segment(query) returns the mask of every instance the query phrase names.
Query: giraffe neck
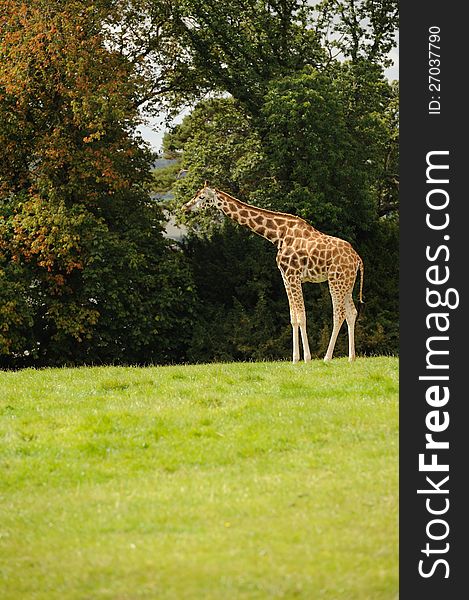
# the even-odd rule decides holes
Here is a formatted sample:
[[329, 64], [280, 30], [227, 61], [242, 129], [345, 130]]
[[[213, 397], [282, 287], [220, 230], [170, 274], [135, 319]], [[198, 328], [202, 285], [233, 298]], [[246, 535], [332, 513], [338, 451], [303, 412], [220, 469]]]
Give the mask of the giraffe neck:
[[266, 210], [247, 204], [217, 189], [216, 192], [218, 201], [217, 206], [224, 214], [241, 225], [245, 226], [273, 243], [278, 243], [282, 236], [280, 228], [285, 221], [287, 217], [294, 218], [293, 216]]

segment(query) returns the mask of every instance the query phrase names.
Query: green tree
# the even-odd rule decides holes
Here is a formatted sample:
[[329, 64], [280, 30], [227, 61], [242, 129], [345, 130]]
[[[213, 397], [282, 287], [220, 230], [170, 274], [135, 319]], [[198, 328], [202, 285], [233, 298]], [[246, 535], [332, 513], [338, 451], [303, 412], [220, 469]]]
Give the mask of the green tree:
[[264, 151], [268, 157], [270, 171], [278, 183], [278, 197], [282, 208], [311, 220], [319, 226], [353, 241], [362, 234], [368, 231], [378, 217], [377, 186], [389, 177], [386, 170], [388, 154], [393, 143], [392, 133], [386, 121], [389, 106], [393, 97], [392, 88], [373, 64], [363, 63], [356, 65], [347, 63], [336, 65], [335, 69], [327, 72], [312, 69], [272, 82], [263, 107], [265, 120]]
[[227, 221], [210, 234], [188, 236], [184, 243], [184, 250], [191, 263], [194, 281], [200, 301], [189, 351], [189, 359], [196, 362], [216, 361], [281, 359], [286, 355], [291, 344], [288, 305], [280, 275], [275, 268], [275, 249], [262, 239]]
[[398, 219], [399, 205], [399, 86], [398, 81], [393, 81], [390, 87], [390, 97], [388, 102], [382, 115], [383, 126], [386, 132], [385, 137], [381, 139], [381, 146], [379, 154], [380, 166], [380, 175], [377, 180], [376, 189], [376, 194], [378, 199], [379, 215], [391, 218]]
[[250, 3], [243, 0], [229, 0], [222, 2], [215, 0], [177, 0], [171, 3], [170, 15], [170, 26], [165, 29], [167, 37], [172, 39], [179, 46], [178, 59], [174, 61], [172, 70], [164, 69], [167, 88], [176, 102], [183, 103], [194, 99], [207, 92], [229, 93], [253, 115], [258, 114], [263, 101], [267, 82], [283, 73], [300, 70], [306, 65], [318, 65], [326, 58], [315, 30], [307, 26], [311, 10], [308, 0], [256, 0]]
[[[165, 150], [180, 158], [188, 175], [175, 183], [176, 201], [184, 200], [207, 180], [255, 204], [301, 214], [323, 230], [352, 240], [366, 261], [368, 317], [360, 326], [364, 349], [371, 353], [396, 350], [397, 146], [397, 91], [382, 76], [397, 24], [396, 3], [388, 0], [325, 1], [315, 6], [306, 0], [227, 0], [133, 0], [129, 2], [85, 1], [2, 0], [0, 15], [0, 142], [4, 155], [0, 167], [0, 347], [5, 365], [98, 361], [140, 362], [288, 356], [289, 343], [286, 302], [273, 259], [274, 247], [240, 229], [206, 217], [189, 223], [197, 234], [189, 238], [182, 251], [164, 239], [162, 208], [148, 199], [151, 186], [165, 191], [175, 178], [175, 168], [150, 180], [151, 156], [135, 133], [141, 111], [175, 110], [209, 96], [165, 139]], [[312, 285], [308, 297], [319, 316], [309, 320], [318, 353], [323, 352], [330, 320], [328, 291]], [[219, 283], [225, 268], [223, 293], [212, 295], [208, 282]], [[340, 51], [343, 64], [334, 59], [333, 51]], [[195, 293], [200, 297], [199, 309], [194, 311]]]
[[[255, 188], [265, 173], [264, 155], [261, 138], [253, 124], [253, 119], [243, 111], [242, 106], [232, 98], [214, 98], [200, 102], [190, 114], [164, 138], [163, 146], [166, 152], [180, 154], [183, 168], [187, 171], [185, 177], [178, 180], [175, 186], [176, 198], [176, 206], [184, 198], [194, 193], [205, 181], [216, 182], [219, 187], [224, 187], [243, 197]], [[201, 225], [204, 215], [200, 215], [197, 221]], [[210, 219], [205, 219], [205, 226], [209, 227]]]
[[[181, 59], [189, 88], [181, 97], [187, 99], [207, 92], [224, 97], [201, 102], [189, 117], [167, 137], [165, 148], [180, 155], [188, 175], [175, 185], [176, 201], [187, 200], [206, 180], [260, 206], [300, 214], [326, 232], [351, 240], [366, 260], [367, 319], [357, 329], [366, 352], [397, 352], [397, 166], [398, 147], [397, 88], [386, 81], [382, 71], [389, 63], [388, 53], [394, 46], [399, 19], [395, 0], [326, 0], [318, 5], [300, 1], [240, 1], [182, 0], [173, 4], [172, 17], [175, 31], [184, 51]], [[203, 263], [205, 273], [225, 254], [225, 244], [230, 248], [238, 235], [237, 254], [230, 254], [243, 283], [231, 284], [228, 275], [224, 283], [233, 303], [208, 295], [204, 306], [210, 315], [200, 326], [199, 347], [232, 348], [232, 357], [253, 356], [247, 344], [238, 344], [241, 328], [252, 340], [256, 322], [267, 302], [274, 302], [261, 313], [266, 324], [279, 298], [267, 282], [266, 297], [248, 295], [251, 253], [257, 258], [264, 277], [267, 272], [277, 274], [270, 254], [261, 252], [263, 241], [252, 237], [252, 247], [245, 242], [249, 235], [210, 216], [200, 217], [191, 224], [202, 238], [191, 238], [186, 249], [196, 266], [197, 255]], [[327, 292], [315, 285], [307, 293], [318, 317], [310, 320], [318, 354], [324, 351], [330, 325], [330, 303]], [[208, 281], [195, 275], [199, 295], [206, 296]], [[204, 334], [215, 317], [216, 326], [210, 328], [210, 344]], [[257, 346], [266, 348], [268, 333], [263, 341], [257, 339]], [[281, 336], [277, 330], [270, 337], [280, 340]], [[214, 281], [221, 280], [216, 268]], [[263, 330], [258, 320], [257, 331]]]
[[[363, 352], [397, 352], [397, 229], [393, 221], [381, 218], [381, 201], [377, 191], [386, 179], [387, 156], [395, 141], [396, 132], [391, 125], [395, 92], [375, 64], [362, 62], [339, 64], [326, 72], [308, 68], [301, 72], [271, 82], [260, 114], [265, 124], [261, 133], [256, 126], [261, 121], [246, 114], [241, 104], [228, 97], [205, 101], [165, 138], [165, 147], [181, 154], [188, 175], [175, 185], [177, 203], [189, 198], [205, 179], [243, 199], [258, 205], [301, 215], [322, 231], [351, 240], [362, 255], [366, 265], [366, 296], [370, 298], [365, 319], [358, 326]], [[289, 340], [284, 334], [288, 315], [282, 304], [284, 293], [274, 260], [275, 249], [256, 237], [248, 244], [249, 233], [224, 225], [219, 215], [203, 214], [191, 219], [196, 232], [202, 232], [202, 240], [190, 239], [186, 244], [196, 272], [197, 259], [203, 263], [206, 278], [195, 276], [199, 296], [204, 297], [205, 316], [199, 326], [197, 339], [202, 340], [208, 322], [214, 321], [209, 341], [200, 342], [207, 353], [207, 348], [231, 350], [233, 358], [252, 358], [256, 351], [240, 339], [249, 339], [269, 357], [268, 340], [276, 340], [275, 351], [289, 355]], [[327, 343], [331, 319], [330, 301], [327, 291], [317, 286], [306, 286], [308, 303], [315, 315], [309, 322], [314, 354], [321, 356]], [[220, 260], [225, 261], [224, 291], [233, 301], [210, 295], [205, 288], [212, 282], [219, 295], [215, 280], [221, 276]], [[254, 253], [257, 268], [263, 273], [266, 288], [262, 291], [262, 278], [258, 277], [257, 297], [247, 293], [253, 277], [250, 253]], [[233, 284], [229, 275], [232, 261], [241, 280]], [[238, 235], [237, 254], [226, 257], [225, 244], [232, 248]], [[254, 331], [266, 337], [259, 340]]]
[[384, 66], [390, 65], [389, 53], [396, 43], [396, 38], [399, 25], [399, 4], [397, 0], [322, 0], [316, 8], [317, 13], [316, 28], [329, 52], [331, 58], [338, 52], [344, 57], [355, 63], [363, 60]]

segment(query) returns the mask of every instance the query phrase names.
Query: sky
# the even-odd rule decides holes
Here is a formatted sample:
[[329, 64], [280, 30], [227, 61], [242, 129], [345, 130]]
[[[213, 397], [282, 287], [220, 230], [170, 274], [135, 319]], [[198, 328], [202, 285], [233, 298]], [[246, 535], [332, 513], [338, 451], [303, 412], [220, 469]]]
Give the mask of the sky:
[[[147, 125], [138, 127], [138, 129], [144, 140], [148, 142], [154, 151], [160, 153], [163, 136], [166, 129], [165, 125], [158, 124], [158, 119], [154, 119], [149, 119]], [[394, 48], [390, 53], [390, 57], [393, 61], [392, 66], [386, 69], [385, 73], [389, 80], [395, 80], [399, 78], [399, 52], [398, 48]], [[175, 118], [172, 124], [180, 123], [189, 110], [185, 109]]]

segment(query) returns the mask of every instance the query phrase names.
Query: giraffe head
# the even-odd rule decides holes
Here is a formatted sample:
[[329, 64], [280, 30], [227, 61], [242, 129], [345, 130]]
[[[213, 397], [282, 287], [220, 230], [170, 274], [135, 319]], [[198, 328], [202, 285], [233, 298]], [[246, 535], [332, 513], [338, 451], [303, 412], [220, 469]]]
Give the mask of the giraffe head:
[[190, 201], [183, 205], [182, 210], [185, 212], [190, 212], [201, 208], [205, 208], [216, 205], [217, 197], [215, 189], [212, 188], [207, 185], [206, 181], [204, 187], [200, 189]]

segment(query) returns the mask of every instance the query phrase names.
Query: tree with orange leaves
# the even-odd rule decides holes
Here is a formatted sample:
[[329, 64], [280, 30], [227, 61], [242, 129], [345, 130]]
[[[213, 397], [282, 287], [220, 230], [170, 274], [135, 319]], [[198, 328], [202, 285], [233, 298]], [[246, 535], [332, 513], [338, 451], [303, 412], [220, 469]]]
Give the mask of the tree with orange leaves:
[[[173, 252], [162, 236], [163, 218], [159, 208], [149, 201], [147, 186], [152, 155], [134, 133], [139, 122], [138, 104], [139, 80], [133, 63], [122, 53], [109, 47], [102, 31], [112, 3], [47, 0], [1, 0], [0, 19], [0, 278], [0, 354], [5, 365], [28, 364], [32, 359], [38, 364], [53, 364], [108, 361], [137, 362], [168, 359], [178, 353], [184, 338], [173, 335], [172, 329], [178, 326], [178, 303], [190, 304], [190, 293], [180, 255]], [[167, 285], [170, 273], [175, 276], [171, 286]]]

